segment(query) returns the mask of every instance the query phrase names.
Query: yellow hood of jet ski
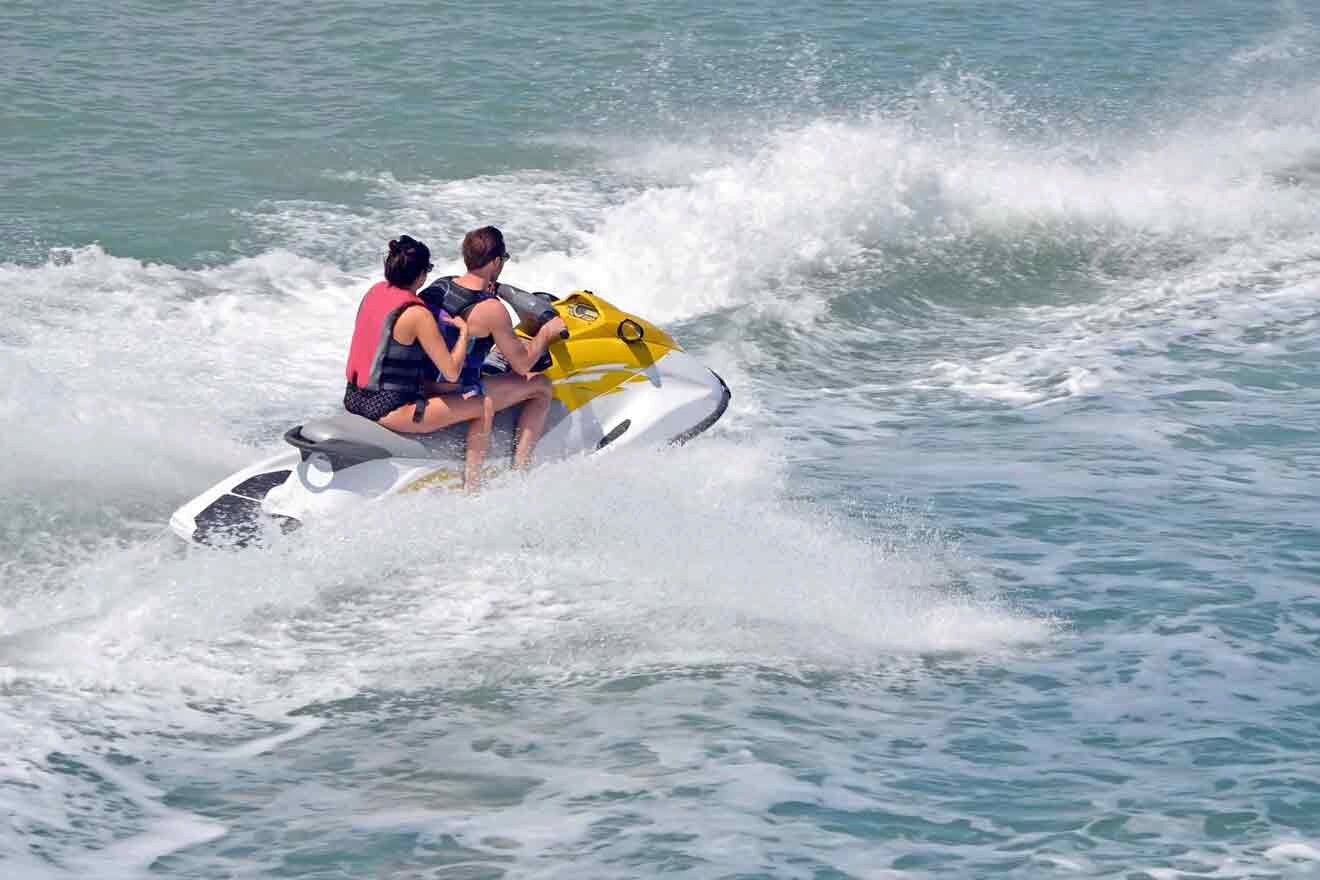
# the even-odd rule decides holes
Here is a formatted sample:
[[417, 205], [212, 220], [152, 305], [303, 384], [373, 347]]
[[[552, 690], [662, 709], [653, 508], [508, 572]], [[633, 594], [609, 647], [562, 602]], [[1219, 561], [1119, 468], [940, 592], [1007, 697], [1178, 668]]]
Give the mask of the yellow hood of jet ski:
[[653, 365], [671, 351], [682, 351], [681, 347], [664, 331], [647, 321], [622, 311], [590, 291], [579, 290], [555, 302], [555, 311], [563, 319], [569, 334], [567, 340], [556, 340], [549, 348], [554, 364], [543, 373], [554, 383], [554, 395], [570, 412], [599, 397], [619, 390], [628, 383], [649, 381], [654, 378], [648, 372]]

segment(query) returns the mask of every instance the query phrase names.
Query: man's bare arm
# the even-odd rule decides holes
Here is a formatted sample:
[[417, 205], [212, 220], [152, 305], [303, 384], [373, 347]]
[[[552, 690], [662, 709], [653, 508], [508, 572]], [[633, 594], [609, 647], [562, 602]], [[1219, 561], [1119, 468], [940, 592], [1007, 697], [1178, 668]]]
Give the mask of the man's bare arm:
[[558, 337], [564, 326], [562, 319], [556, 318], [546, 323], [529, 342], [525, 342], [514, 333], [512, 322], [502, 302], [495, 300], [487, 300], [475, 306], [468, 316], [473, 335], [491, 335], [497, 348], [508, 362], [512, 370], [520, 375], [527, 376], [554, 339]]

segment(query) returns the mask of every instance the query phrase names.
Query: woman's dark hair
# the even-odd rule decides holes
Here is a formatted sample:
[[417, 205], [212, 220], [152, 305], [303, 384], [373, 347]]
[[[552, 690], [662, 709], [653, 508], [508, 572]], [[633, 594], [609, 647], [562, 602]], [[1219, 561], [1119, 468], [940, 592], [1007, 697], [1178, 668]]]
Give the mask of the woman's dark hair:
[[406, 235], [402, 235], [389, 242], [387, 255], [384, 262], [384, 274], [388, 282], [397, 287], [407, 288], [423, 273], [430, 270], [430, 250], [425, 244]]
[[466, 267], [471, 270], [484, 266], [496, 258], [505, 255], [505, 242], [501, 231], [493, 226], [486, 226], [467, 233], [462, 244], [462, 253]]

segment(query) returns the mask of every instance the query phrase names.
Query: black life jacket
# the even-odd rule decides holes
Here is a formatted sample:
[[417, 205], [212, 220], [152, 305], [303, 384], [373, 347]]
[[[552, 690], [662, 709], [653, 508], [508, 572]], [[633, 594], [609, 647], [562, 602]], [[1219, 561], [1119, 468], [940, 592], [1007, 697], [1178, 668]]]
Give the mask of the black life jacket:
[[[457, 341], [459, 332], [457, 328], [441, 320], [442, 313], [467, 319], [473, 306], [484, 301], [498, 298], [494, 293], [469, 289], [454, 283], [452, 275], [438, 279], [418, 294], [432, 312], [443, 335], [447, 346], [451, 348]], [[458, 383], [466, 396], [470, 393], [481, 393], [482, 367], [494, 344], [493, 336], [488, 335], [480, 338], [469, 337], [469, 348], [464, 358]], [[436, 368], [437, 377], [440, 371]]]

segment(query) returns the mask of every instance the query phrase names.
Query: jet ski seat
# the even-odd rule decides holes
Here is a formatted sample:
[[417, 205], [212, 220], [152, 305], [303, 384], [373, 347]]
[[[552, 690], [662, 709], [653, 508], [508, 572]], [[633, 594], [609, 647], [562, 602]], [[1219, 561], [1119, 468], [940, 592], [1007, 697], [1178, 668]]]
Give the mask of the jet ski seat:
[[[313, 454], [323, 454], [335, 470], [372, 460], [389, 458], [418, 459], [449, 458], [462, 455], [469, 423], [461, 422], [429, 434], [403, 434], [392, 431], [371, 420], [345, 412], [330, 417], [310, 420], [285, 432], [284, 440], [299, 450], [304, 461]], [[512, 436], [518, 406], [497, 414], [495, 424], [495, 436], [502, 439], [504, 435]]]
[[426, 458], [428, 454], [425, 446], [412, 437], [392, 431], [369, 419], [349, 413], [344, 413], [329, 417], [309, 421], [300, 428], [301, 437], [315, 444], [335, 440], [379, 447], [390, 456], [413, 458]]

